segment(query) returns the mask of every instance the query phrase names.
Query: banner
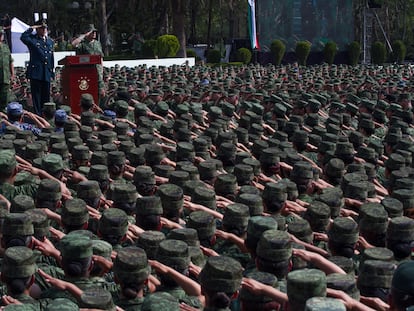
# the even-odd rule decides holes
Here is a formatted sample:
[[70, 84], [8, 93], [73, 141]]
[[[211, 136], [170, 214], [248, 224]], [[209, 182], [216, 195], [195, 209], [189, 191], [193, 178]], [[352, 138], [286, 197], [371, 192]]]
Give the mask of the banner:
[[260, 48], [257, 36], [256, 23], [255, 1], [256, 0], [248, 0], [248, 6], [249, 4], [248, 13], [248, 21], [250, 38], [251, 44], [251, 48], [254, 49], [259, 49], [260, 51]]
[[27, 30], [30, 26], [26, 24], [17, 18], [15, 16], [12, 20], [11, 33], [12, 31], [12, 53], [27, 53], [28, 49], [26, 45], [21, 42], [20, 37], [23, 32]]

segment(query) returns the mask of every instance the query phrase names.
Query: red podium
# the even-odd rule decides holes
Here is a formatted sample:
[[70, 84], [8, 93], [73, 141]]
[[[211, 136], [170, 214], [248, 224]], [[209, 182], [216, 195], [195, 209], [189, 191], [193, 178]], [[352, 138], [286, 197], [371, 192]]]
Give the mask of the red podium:
[[75, 56], [67, 56], [59, 61], [58, 64], [64, 66], [61, 75], [61, 83], [63, 90], [63, 103], [71, 107], [72, 112], [76, 114], [80, 114], [80, 98], [83, 93], [90, 93], [93, 97], [96, 104], [99, 104], [98, 89], [98, 75], [96, 67], [97, 64], [101, 64], [101, 55], [77, 55]]

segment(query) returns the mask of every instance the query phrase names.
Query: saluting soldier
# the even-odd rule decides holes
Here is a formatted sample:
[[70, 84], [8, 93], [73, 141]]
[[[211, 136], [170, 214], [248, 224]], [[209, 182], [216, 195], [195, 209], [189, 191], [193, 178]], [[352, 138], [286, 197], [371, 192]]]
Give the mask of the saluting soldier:
[[4, 28], [0, 26], [0, 111], [4, 110], [9, 100], [10, 83], [12, 83], [14, 72], [13, 60], [11, 56], [10, 50], [7, 44], [3, 42], [5, 33]]

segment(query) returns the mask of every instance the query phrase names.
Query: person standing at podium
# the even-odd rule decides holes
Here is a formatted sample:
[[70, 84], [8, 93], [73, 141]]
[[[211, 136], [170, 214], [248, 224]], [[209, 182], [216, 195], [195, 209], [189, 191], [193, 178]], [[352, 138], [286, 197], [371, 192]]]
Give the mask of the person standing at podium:
[[[22, 33], [20, 39], [29, 48], [30, 58], [29, 63], [26, 71], [26, 75], [30, 80], [31, 91], [34, 111], [37, 115], [42, 116], [43, 104], [50, 101], [50, 83], [54, 76], [54, 41], [48, 37], [47, 32], [48, 27], [46, 19], [42, 18], [35, 22], [35, 26], [30, 26], [26, 31]], [[35, 28], [36, 33], [32, 34]]]
[[[72, 45], [76, 48], [76, 55], [83, 55], [85, 54], [100, 55], [102, 58], [104, 55], [101, 44], [97, 39], [97, 30], [93, 24], [89, 24], [84, 34], [81, 35], [72, 41]], [[103, 72], [103, 68], [102, 64], [97, 65], [98, 77], [98, 86], [100, 98], [104, 96], [104, 90]]]

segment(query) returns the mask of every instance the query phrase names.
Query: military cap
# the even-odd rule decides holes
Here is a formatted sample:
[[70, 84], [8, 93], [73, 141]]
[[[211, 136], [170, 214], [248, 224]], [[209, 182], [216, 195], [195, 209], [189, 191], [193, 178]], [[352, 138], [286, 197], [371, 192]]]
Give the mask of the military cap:
[[292, 222], [288, 224], [288, 232], [292, 234], [298, 238], [299, 239], [308, 243], [312, 243], [313, 238], [311, 226], [307, 220], [302, 218], [297, 218]]
[[324, 232], [329, 224], [331, 211], [330, 207], [326, 204], [320, 201], [314, 200], [316, 201], [312, 201], [306, 210], [304, 215], [304, 219], [308, 220], [311, 227], [313, 231], [320, 232]]
[[27, 210], [25, 213], [29, 216], [32, 222], [34, 229], [34, 235], [37, 237], [49, 236], [50, 235], [49, 228], [49, 220], [46, 214], [43, 210], [39, 209], [30, 209], [32, 210]]
[[134, 179], [134, 185], [145, 184], [155, 185], [155, 175], [150, 166], [146, 166], [142, 165], [136, 167], [134, 172], [134, 176], [133, 181]]
[[105, 258], [109, 260], [111, 260], [112, 251], [113, 251], [112, 245], [107, 242], [103, 240], [97, 239], [92, 239], [92, 249], [93, 255], [97, 255]]
[[168, 181], [171, 185], [172, 184], [182, 187], [183, 187], [185, 182], [189, 180], [190, 180], [190, 176], [189, 172], [181, 170], [174, 170], [176, 171], [171, 171]]
[[114, 261], [113, 269], [114, 275], [124, 282], [136, 282], [140, 283], [144, 281], [148, 278], [150, 271], [150, 267], [148, 263], [146, 252], [142, 249], [138, 247], [131, 246], [123, 248], [117, 252], [117, 256]]
[[383, 206], [379, 203], [372, 203], [365, 203], [360, 207], [359, 218], [359, 227], [360, 231], [367, 232], [372, 232], [383, 233], [386, 231], [388, 222], [388, 214]]
[[179, 210], [183, 205], [183, 194], [184, 196], [183, 190], [180, 186], [172, 184], [166, 183], [168, 184], [161, 184], [157, 191], [157, 195], [160, 196], [164, 212], [167, 210]]
[[406, 189], [396, 189], [398, 190], [394, 190], [391, 195], [392, 197], [399, 200], [403, 205], [403, 209], [406, 210], [411, 208], [414, 207], [414, 193], [412, 190]]
[[223, 226], [230, 228], [234, 226], [238, 226], [247, 229], [248, 222], [250, 217], [249, 208], [249, 207], [243, 204], [239, 203], [234, 203], [228, 205], [224, 213], [223, 219], [222, 222]]
[[137, 194], [135, 186], [129, 183], [124, 183], [126, 184], [115, 184], [112, 190], [112, 196], [111, 196], [113, 203], [113, 207], [117, 207], [124, 203], [135, 203], [137, 199]]
[[331, 226], [328, 231], [328, 235], [329, 239], [335, 242], [340, 243], [356, 243], [358, 239], [358, 224], [353, 220], [348, 218], [342, 217], [337, 217], [333, 222]]
[[214, 217], [210, 214], [204, 211], [195, 211], [190, 214], [187, 223], [187, 227], [189, 228], [193, 228], [197, 230], [199, 239], [202, 240], [209, 239], [213, 236], [214, 236], [216, 228], [216, 223]]
[[[42, 179], [39, 185], [38, 190], [36, 196], [36, 200], [41, 200], [42, 202], [49, 201], [54, 201], [54, 202], [61, 199], [62, 195], [61, 194], [61, 187], [59, 182], [55, 180], [51, 179]], [[43, 207], [45, 206], [40, 206]]]
[[38, 142], [26, 144], [28, 143], [26, 141], [25, 152], [25, 159], [32, 160], [36, 158], [41, 158], [44, 154], [44, 148], [43, 144]]
[[71, 152], [73, 161], [74, 160], [89, 160], [90, 158], [90, 152], [89, 147], [82, 145], [77, 145], [73, 147]]
[[5, 173], [8, 174], [12, 173], [15, 168], [17, 163], [16, 160], [14, 151], [10, 150], [0, 150], [0, 170]]
[[77, 234], [68, 234], [61, 239], [59, 248], [61, 252], [61, 255], [64, 260], [89, 258], [93, 256], [92, 242], [90, 238]]
[[325, 274], [321, 270], [315, 269], [302, 269], [288, 273], [287, 278], [287, 293], [289, 300], [289, 305], [292, 309], [297, 310], [304, 309], [306, 302], [309, 298], [316, 297], [326, 297], [326, 278]]
[[256, 249], [257, 243], [258, 243], [263, 232], [267, 230], [278, 230], [278, 224], [276, 220], [272, 217], [260, 216], [253, 216], [248, 220], [247, 234], [245, 242], [248, 247], [252, 249]]
[[299, 161], [294, 164], [291, 173], [290, 178], [292, 181], [296, 181], [306, 179], [312, 179], [313, 177], [313, 172], [311, 164], [308, 162], [303, 161]]
[[143, 196], [145, 197], [140, 197], [136, 199], [136, 209], [137, 217], [140, 216], [157, 215], [161, 215], [163, 214], [163, 210], [160, 197], [158, 196]]
[[88, 222], [89, 218], [89, 215], [85, 200], [77, 198], [67, 200], [62, 208], [61, 217], [62, 215], [62, 223], [67, 226], [70, 225], [76, 225], [74, 226], [82, 225]]
[[112, 299], [112, 295], [108, 290], [97, 287], [89, 288], [84, 290], [79, 300], [79, 304], [81, 308], [96, 309], [110, 311], [115, 311], [116, 307]]
[[93, 153], [90, 160], [91, 165], [98, 165], [98, 164], [107, 166], [107, 161], [108, 155], [107, 151], [101, 150], [102, 151], [97, 151], [93, 152]]
[[381, 203], [384, 207], [388, 214], [388, 217], [393, 218], [403, 216], [403, 206], [402, 202], [397, 199], [390, 197], [386, 196], [388, 197], [384, 197], [381, 201]]
[[397, 170], [405, 166], [405, 160], [403, 156], [399, 154], [395, 153], [392, 153], [385, 162], [384, 164], [386, 168], [392, 171], [395, 170]]
[[323, 297], [312, 297], [307, 300], [306, 303], [304, 311], [345, 311], [346, 307], [342, 301], [338, 299]]
[[32, 197], [23, 194], [19, 194], [14, 197], [11, 201], [10, 212], [13, 213], [22, 213], [26, 211], [27, 210], [34, 209], [35, 207], [34, 201]]
[[361, 257], [360, 266], [363, 265], [366, 260], [378, 260], [382, 261], [391, 262], [394, 260], [394, 256], [392, 251], [384, 247], [371, 247], [373, 248], [368, 248], [363, 251]]
[[78, 189], [77, 194], [78, 198], [85, 200], [99, 198], [102, 194], [98, 181], [92, 180], [86, 180], [88, 181], [83, 181], [78, 184]]
[[141, 307], [141, 311], [156, 311], [160, 310], [171, 311], [179, 311], [180, 309], [180, 303], [175, 297], [170, 294], [166, 292], [156, 292], [149, 295], [147, 295]]
[[237, 189], [237, 181], [236, 177], [232, 174], [220, 174], [222, 175], [218, 175], [216, 181], [214, 185], [215, 192], [219, 195], [224, 195], [235, 194]]
[[6, 249], [3, 259], [2, 264], [2, 275], [9, 278], [26, 278], [32, 276], [36, 271], [35, 257], [32, 250], [24, 246], [14, 246]]
[[49, 302], [45, 309], [45, 311], [79, 311], [79, 306], [68, 298], [55, 298]]
[[146, 160], [147, 164], [152, 166], [153, 165], [159, 164], [161, 160], [165, 157], [165, 155], [161, 147], [162, 146], [160, 146], [156, 144], [151, 144], [146, 146], [144, 155]]
[[406, 294], [410, 296], [414, 295], [414, 285], [413, 281], [414, 263], [413, 261], [407, 261], [400, 264], [395, 271], [393, 276], [392, 279], [391, 285], [393, 289], [398, 290], [398, 292]]
[[102, 144], [106, 144], [111, 143], [117, 138], [116, 132], [115, 132], [111, 130], [106, 130], [98, 132], [98, 137], [101, 141]]
[[82, 95], [81, 93], [80, 104], [80, 105], [86, 108], [91, 108], [93, 106], [94, 102], [93, 96], [89, 93], [83, 93]]
[[[266, 272], [255, 271], [253, 272], [249, 272], [245, 277], [250, 278], [259, 282], [263, 284], [268, 285], [272, 287], [277, 289], [278, 287], [278, 281], [276, 276], [270, 273]], [[245, 301], [261, 303], [266, 303], [272, 301], [273, 299], [264, 295], [257, 295], [253, 294], [248, 290], [243, 287], [242, 287], [240, 291], [240, 293], [239, 297], [242, 302]]]
[[249, 210], [250, 216], [258, 216], [262, 214], [264, 209], [263, 208], [263, 203], [262, 199], [260, 195], [246, 193], [242, 193], [236, 197], [236, 202], [239, 203], [243, 204], [249, 207]]
[[190, 258], [193, 263], [201, 267], [205, 265], [205, 258], [200, 248], [200, 243], [198, 237], [198, 233], [196, 229], [192, 228], [181, 228], [179, 229], [175, 229], [170, 231], [167, 236], [167, 239], [179, 240], [183, 241], [188, 244]]
[[389, 222], [387, 230], [387, 240], [394, 241], [403, 241], [412, 242], [414, 239], [414, 220], [405, 216], [398, 217], [392, 218]]
[[347, 294], [354, 299], [359, 300], [360, 296], [360, 294], [356, 284], [356, 280], [354, 276], [349, 274], [336, 273], [332, 273], [328, 275], [327, 276], [327, 288], [331, 288], [337, 290], [341, 290], [345, 292]]
[[361, 295], [364, 295], [363, 288], [371, 287], [380, 288], [390, 288], [391, 286], [392, 277], [396, 267], [394, 263], [378, 260], [366, 260], [360, 267], [357, 283], [358, 287], [361, 291]]
[[112, 151], [108, 153], [108, 166], [115, 165], [124, 165], [126, 160], [126, 157], [124, 152], [120, 151]]
[[62, 156], [58, 154], [52, 153], [51, 153], [42, 158], [42, 168], [46, 170], [47, 172], [52, 173], [52, 174], [64, 169], [64, 166]]
[[164, 264], [177, 270], [183, 270], [187, 269], [190, 262], [190, 257], [187, 243], [179, 240], [168, 239], [162, 241], [159, 245], [157, 254], [156, 256], [157, 260]]
[[290, 259], [292, 255], [292, 247], [291, 240], [289, 234], [285, 231], [276, 230], [268, 230], [263, 232], [257, 245], [256, 252], [257, 256], [267, 261], [286, 261]]
[[217, 177], [218, 173], [217, 172], [217, 168], [215, 163], [210, 161], [202, 161], [198, 166], [198, 170], [200, 174], [200, 179], [203, 180], [209, 180], [214, 178]]
[[344, 161], [338, 158], [331, 158], [325, 166], [325, 167], [324, 171], [327, 176], [334, 177], [342, 177], [345, 172], [345, 166]]
[[99, 164], [95, 164], [97, 165], [91, 165], [90, 168], [88, 175], [88, 179], [92, 181], [99, 181], [97, 182], [105, 181], [109, 179], [109, 174], [107, 166]]
[[27, 214], [21, 213], [8, 213], [4, 218], [2, 232], [4, 236], [28, 236], [34, 234], [34, 229], [31, 220]]
[[223, 256], [218, 256], [214, 257], [208, 257], [206, 264], [200, 273], [199, 277], [200, 285], [208, 291], [217, 292], [224, 292], [228, 294], [232, 294], [238, 290], [240, 286], [242, 278], [242, 268], [239, 262], [229, 257]]
[[140, 247], [145, 250], [146, 254], [149, 259], [156, 259], [156, 255], [158, 251], [159, 244], [164, 240], [166, 239], [165, 234], [159, 231], [152, 231], [148, 230], [140, 234], [140, 235], [137, 242], [137, 246]]
[[145, 148], [141, 147], [137, 147], [129, 150], [126, 154], [131, 166], [135, 167], [140, 165], [144, 165], [145, 163], [145, 158], [144, 156], [145, 152]]
[[199, 186], [194, 189], [194, 190], [191, 196], [191, 201], [194, 203], [200, 204], [209, 208], [213, 210], [216, 210], [216, 196], [215, 191], [204, 186]]
[[126, 213], [122, 210], [117, 208], [109, 208], [103, 212], [101, 217], [99, 221], [98, 229], [100, 233], [104, 235], [108, 235], [121, 236], [125, 235], [128, 229], [128, 217]]

